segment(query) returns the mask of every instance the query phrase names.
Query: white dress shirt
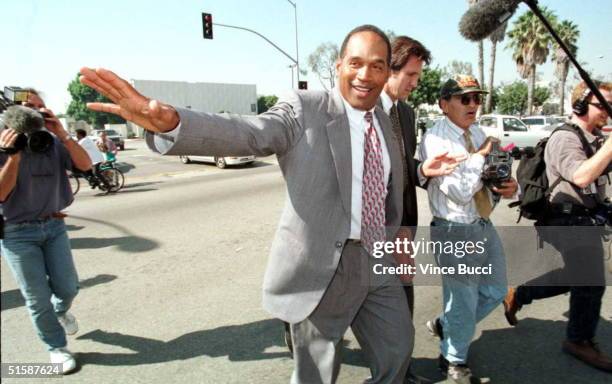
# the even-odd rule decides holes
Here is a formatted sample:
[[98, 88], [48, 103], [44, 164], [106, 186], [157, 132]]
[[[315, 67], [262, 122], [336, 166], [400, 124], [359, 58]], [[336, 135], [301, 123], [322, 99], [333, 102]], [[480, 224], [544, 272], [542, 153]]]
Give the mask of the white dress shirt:
[[383, 90], [381, 93], [380, 97], [382, 104], [382, 106], [384, 110], [387, 115], [390, 115], [390, 111], [393, 105], [397, 106], [397, 100], [393, 101], [389, 95]]
[[[364, 162], [365, 131], [368, 127], [365, 117], [366, 111], [354, 109], [347, 101], [342, 98], [348, 119], [350, 131], [352, 167], [351, 210], [351, 225], [349, 238], [354, 239], [361, 239], [362, 187], [363, 180]], [[382, 148], [384, 176], [384, 182], [388, 187], [391, 166], [390, 159], [386, 143], [379, 123], [376, 116], [374, 107], [368, 112], [372, 113], [373, 122]], [[387, 189], [385, 189], [385, 197], [386, 199]]]
[[[484, 156], [476, 153], [469, 154], [467, 148], [463, 130], [445, 117], [427, 131], [421, 142], [419, 153], [421, 161], [448, 151], [450, 155], [463, 153], [469, 156], [467, 160], [463, 162], [449, 175], [431, 178], [427, 188], [430, 208], [433, 216], [460, 223], [472, 223], [480, 219], [474, 200], [474, 194], [484, 187], [481, 176], [485, 160]], [[469, 129], [474, 148], [479, 148], [486, 139], [486, 134], [476, 125], [471, 125]], [[487, 189], [492, 206], [493, 205], [492, 192]]]
[[105, 157], [98, 149], [96, 145], [92, 139], [88, 137], [85, 137], [78, 141], [78, 144], [86, 151], [90, 158], [93, 164], [96, 164], [105, 161]]

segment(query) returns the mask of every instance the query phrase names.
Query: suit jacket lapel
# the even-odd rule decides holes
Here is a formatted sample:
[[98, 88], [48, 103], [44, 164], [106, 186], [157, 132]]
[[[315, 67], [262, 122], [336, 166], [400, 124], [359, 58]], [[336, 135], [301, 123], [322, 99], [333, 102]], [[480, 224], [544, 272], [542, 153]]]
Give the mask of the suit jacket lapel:
[[352, 174], [352, 165], [351, 146], [350, 129], [347, 115], [340, 95], [337, 89], [333, 89], [330, 93], [330, 98], [328, 106], [328, 112], [331, 118], [326, 127], [337, 176], [339, 184], [341, 199], [345, 210], [350, 218], [351, 212]]
[[389, 195], [387, 202], [393, 205], [386, 204], [387, 224], [391, 221], [398, 220], [392, 213], [397, 212], [397, 207], [402, 207], [403, 183], [403, 165], [399, 148], [399, 144], [392, 130], [391, 122], [388, 116], [384, 111], [382, 107], [378, 106], [375, 109], [375, 113], [381, 128], [385, 140], [391, 163], [390, 185]]

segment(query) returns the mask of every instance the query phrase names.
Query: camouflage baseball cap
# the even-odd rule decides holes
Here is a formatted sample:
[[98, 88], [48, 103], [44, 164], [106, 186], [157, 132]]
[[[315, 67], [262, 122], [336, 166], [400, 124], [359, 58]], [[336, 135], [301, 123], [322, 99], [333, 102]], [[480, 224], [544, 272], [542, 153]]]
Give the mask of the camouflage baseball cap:
[[482, 93], [489, 93], [482, 89], [477, 79], [472, 76], [468, 75], [458, 75], [453, 78], [446, 81], [443, 85], [440, 92], [440, 97], [444, 99], [454, 95], [460, 95], [473, 92]]

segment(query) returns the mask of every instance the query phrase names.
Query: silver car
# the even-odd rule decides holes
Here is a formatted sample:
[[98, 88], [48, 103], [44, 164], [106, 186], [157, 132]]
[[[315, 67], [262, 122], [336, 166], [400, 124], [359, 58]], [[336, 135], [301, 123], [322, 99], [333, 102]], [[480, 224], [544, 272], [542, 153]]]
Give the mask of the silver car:
[[249, 164], [255, 161], [256, 157], [255, 155], [243, 156], [225, 156], [221, 157], [209, 156], [194, 156], [191, 155], [187, 156], [178, 156], [182, 163], [188, 164], [194, 161], [198, 162], [213, 163], [219, 168], [222, 169], [229, 165], [236, 165]]

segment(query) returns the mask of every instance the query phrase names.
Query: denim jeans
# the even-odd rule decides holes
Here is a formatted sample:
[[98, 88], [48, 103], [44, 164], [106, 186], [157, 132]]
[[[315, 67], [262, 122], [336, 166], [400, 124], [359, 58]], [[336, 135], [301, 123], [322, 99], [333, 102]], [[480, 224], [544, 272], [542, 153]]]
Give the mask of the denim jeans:
[[435, 253], [436, 261], [439, 266], [454, 267], [458, 270], [459, 264], [464, 264], [469, 267], [490, 267], [491, 274], [442, 275], [443, 295], [443, 312], [439, 317], [443, 330], [444, 337], [440, 345], [442, 355], [450, 362], [456, 364], [466, 364], [470, 344], [475, 333], [476, 324], [483, 319], [502, 302], [507, 292], [507, 285], [505, 257], [501, 241], [495, 229], [490, 221], [482, 219], [472, 224], [464, 224], [452, 222], [435, 217], [431, 224], [431, 240], [437, 242], [451, 242], [455, 244], [462, 242], [481, 242], [481, 251], [463, 255], [456, 252], [450, 252], [445, 249], [440, 253]]
[[49, 350], [66, 346], [66, 335], [58, 320], [58, 315], [64, 314], [70, 307], [72, 302], [78, 291], [78, 279], [71, 252], [70, 245], [63, 219], [50, 218], [52, 219], [31, 221], [15, 224], [6, 224], [4, 238], [1, 242], [1, 251], [19, 286], [34, 325], [40, 338], [47, 346]]

